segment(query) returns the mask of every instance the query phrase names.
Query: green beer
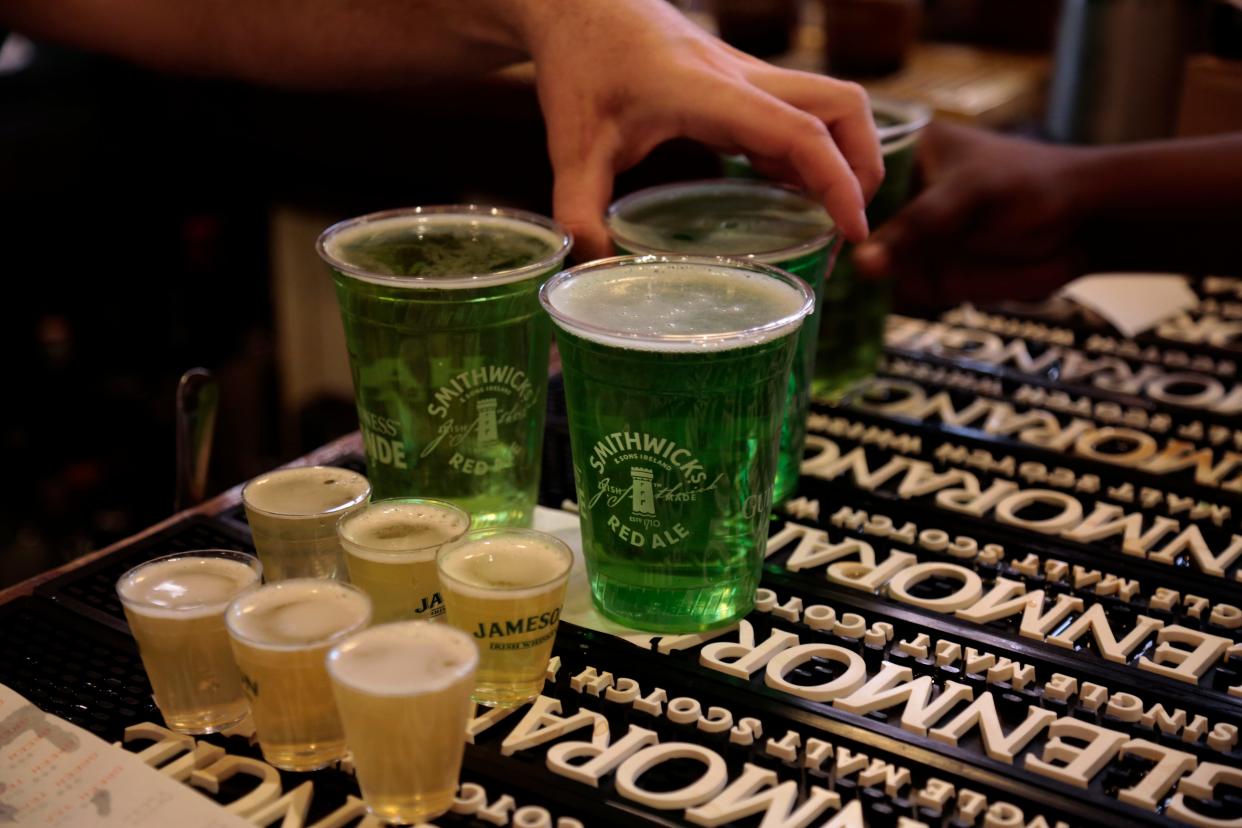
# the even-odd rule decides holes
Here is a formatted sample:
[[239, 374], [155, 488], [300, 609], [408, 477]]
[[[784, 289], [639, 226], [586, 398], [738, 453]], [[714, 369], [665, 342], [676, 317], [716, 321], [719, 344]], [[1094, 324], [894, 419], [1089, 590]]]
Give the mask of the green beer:
[[584, 550], [594, 601], [604, 615], [631, 626], [665, 632], [704, 630], [728, 624], [752, 609], [763, 555], [790, 367], [797, 349], [799, 328], [813, 307], [813, 292], [803, 280], [771, 267], [728, 259], [644, 256], [607, 259], [560, 273], [544, 286], [540, 298], [558, 326]]
[[[823, 297], [823, 322], [820, 327], [812, 393], [817, 400], [832, 401], [850, 384], [873, 373], [882, 351], [884, 326], [891, 300], [892, 282], [887, 279], [858, 279], [853, 269], [852, 248], [847, 245], [827, 281]], [[869, 223], [873, 230], [896, 213], [907, 200], [913, 175], [918, 134], [929, 120], [930, 112], [920, 105], [872, 100], [872, 110], [880, 135], [885, 168], [885, 179], [866, 210]]]
[[799, 276], [811, 286], [816, 296], [816, 307], [799, 332], [798, 352], [788, 379], [788, 399], [782, 428], [773, 502], [781, 502], [793, 493], [798, 481], [815, 359], [824, 279], [836, 249], [836, 229], [822, 205], [789, 188], [758, 181], [718, 180], [681, 183], [643, 190], [618, 201], [608, 211], [608, 223], [615, 243], [623, 252], [741, 257], [769, 264]]
[[333, 270], [348, 345], [368, 469], [376, 497], [417, 496], [449, 500], [472, 514], [475, 525], [530, 525], [537, 496], [545, 405], [550, 327], [538, 304], [537, 292], [544, 279], [559, 268], [572, 242], [566, 232], [552, 221], [524, 212], [472, 206], [416, 208], [373, 214], [333, 225], [319, 238], [318, 251]]

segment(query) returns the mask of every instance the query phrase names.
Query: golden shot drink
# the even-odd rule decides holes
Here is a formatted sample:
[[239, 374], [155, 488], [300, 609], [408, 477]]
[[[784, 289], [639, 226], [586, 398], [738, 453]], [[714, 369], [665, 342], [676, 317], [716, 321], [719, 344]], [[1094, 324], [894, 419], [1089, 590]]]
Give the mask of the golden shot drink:
[[118, 579], [117, 590], [131, 631], [135, 638], [158, 705], [169, 728], [187, 734], [204, 734], [222, 730], [244, 719], [249, 709], [230, 647], [224, 617], [227, 606], [238, 595], [259, 585], [262, 567], [253, 556], [226, 550], [206, 550], [165, 556], [137, 566]]
[[372, 599], [374, 623], [404, 620], [429, 620], [443, 616], [444, 610], [436, 569], [435, 556], [441, 546], [462, 536], [470, 528], [470, 515], [447, 501], [411, 498], [397, 498], [373, 502], [343, 518], [337, 526], [351, 583], [363, 589]]
[[450, 810], [457, 789], [465, 742], [465, 726], [473, 707], [471, 698], [479, 652], [471, 637], [448, 625], [406, 621], [377, 626], [353, 635], [333, 648], [328, 656], [327, 666], [363, 797], [370, 811], [382, 820], [407, 824], [421, 823]]
[[574, 555], [568, 546], [553, 536], [531, 530], [495, 529], [475, 531], [441, 549], [436, 560], [449, 623], [471, 635], [479, 645], [480, 657], [473, 699], [483, 705], [501, 707], [516, 706], [540, 694], [560, 616]]
[[230, 605], [225, 618], [235, 657], [252, 711], [264, 759], [273, 766], [290, 771], [308, 771], [327, 766], [345, 756], [345, 741], [325, 665], [326, 654], [335, 643], [368, 625], [370, 618], [370, 601], [360, 589], [332, 580], [292, 579], [268, 585], [244, 595]]
[[241, 491], [253, 538], [268, 583], [291, 578], [334, 578], [345, 571], [336, 526], [343, 516], [365, 505], [372, 492], [367, 477], [346, 469], [318, 466], [278, 469], [253, 479]]

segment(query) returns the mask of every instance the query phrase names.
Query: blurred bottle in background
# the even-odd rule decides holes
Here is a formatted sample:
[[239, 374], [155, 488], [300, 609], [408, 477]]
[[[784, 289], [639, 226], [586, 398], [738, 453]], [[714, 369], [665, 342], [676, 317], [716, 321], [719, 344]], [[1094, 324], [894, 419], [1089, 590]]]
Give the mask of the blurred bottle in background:
[[719, 37], [732, 46], [757, 57], [766, 58], [786, 53], [792, 48], [795, 31], [799, 21], [799, 0], [711, 0], [711, 7], [716, 19]]
[[1205, 4], [1197, 0], [1064, 0], [1057, 36], [1047, 121], [1047, 134], [1056, 142], [1098, 144], [1165, 138], [1173, 135], [1185, 60]]
[[922, 0], [825, 0], [826, 70], [831, 75], [857, 78], [876, 77], [894, 73], [902, 68], [918, 36], [923, 7]]

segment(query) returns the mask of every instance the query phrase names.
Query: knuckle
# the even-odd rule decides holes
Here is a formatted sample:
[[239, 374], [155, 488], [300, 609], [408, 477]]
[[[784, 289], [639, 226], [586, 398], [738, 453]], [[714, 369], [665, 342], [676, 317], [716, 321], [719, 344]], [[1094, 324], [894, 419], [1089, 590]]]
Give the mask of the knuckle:
[[840, 86], [840, 91], [849, 108], [855, 112], [870, 112], [870, 96], [861, 84], [850, 81], [841, 81]]
[[804, 111], [799, 111], [792, 114], [790, 121], [790, 129], [796, 129], [802, 140], [811, 140], [818, 141], [828, 137], [830, 133], [827, 126], [819, 117]]

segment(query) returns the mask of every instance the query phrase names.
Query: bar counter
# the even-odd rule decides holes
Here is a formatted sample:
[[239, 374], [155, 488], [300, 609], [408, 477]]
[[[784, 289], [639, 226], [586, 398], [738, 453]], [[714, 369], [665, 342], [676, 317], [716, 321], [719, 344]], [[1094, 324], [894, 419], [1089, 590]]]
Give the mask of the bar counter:
[[[756, 609], [739, 624], [705, 633], [662, 635], [623, 630], [593, 615], [579, 559], [542, 695], [515, 710], [478, 709], [469, 724], [461, 790], [439, 825], [759, 825], [889, 826], [1242, 825], [1242, 670], [1236, 661], [1242, 650], [1242, 436], [1235, 345], [1187, 341], [1185, 323], [1125, 340], [1095, 317], [1053, 305], [958, 308], [935, 319], [891, 316], [881, 370], [835, 405], [814, 404], [798, 492], [773, 513]], [[133, 751], [187, 739], [162, 730], [133, 643], [109, 593], [119, 567], [201, 541], [249, 549], [237, 486], [132, 538], [0, 592], [0, 682], [43, 709]], [[212, 788], [202, 767], [182, 775], [207, 796], [254, 824], [344, 826], [363, 814], [349, 763], [309, 774], [265, 773], [245, 726], [199, 740], [240, 758], [235, 773]], [[573, 543], [577, 519], [546, 484], [536, 522]], [[362, 442], [352, 433], [294, 463], [361, 465]], [[1242, 280], [1195, 280], [1206, 307], [1221, 307]], [[544, 465], [567, 463], [564, 435], [549, 431]], [[1208, 327], [1212, 321], [1193, 311], [1186, 319]]]

